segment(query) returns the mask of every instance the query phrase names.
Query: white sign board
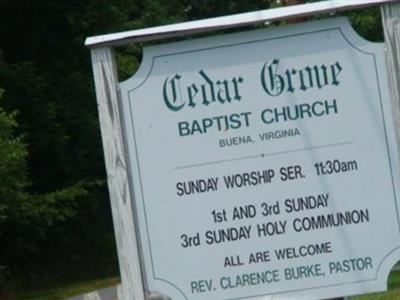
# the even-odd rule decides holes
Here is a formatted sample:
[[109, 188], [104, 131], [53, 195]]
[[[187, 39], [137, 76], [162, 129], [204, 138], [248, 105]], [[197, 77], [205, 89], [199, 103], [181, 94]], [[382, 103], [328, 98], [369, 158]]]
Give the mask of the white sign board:
[[384, 290], [389, 270], [399, 258], [400, 226], [397, 200], [399, 176], [398, 155], [390, 106], [382, 45], [370, 43], [358, 37], [346, 20], [341, 18], [280, 28], [266, 29], [145, 48], [142, 66], [135, 76], [120, 84], [125, 135], [132, 180], [146, 283], [149, 290], [160, 292], [176, 300], [209, 299], [317, 299]]

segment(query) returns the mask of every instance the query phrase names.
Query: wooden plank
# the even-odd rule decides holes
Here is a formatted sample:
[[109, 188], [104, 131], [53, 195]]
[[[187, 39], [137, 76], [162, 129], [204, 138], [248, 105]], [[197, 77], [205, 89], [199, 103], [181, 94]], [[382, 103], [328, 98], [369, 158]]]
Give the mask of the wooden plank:
[[91, 53], [99, 115], [107, 173], [108, 183], [117, 247], [121, 276], [122, 286], [118, 288], [118, 300], [145, 300], [145, 295], [141, 271], [138, 247], [135, 229], [134, 215], [132, 209], [133, 200], [130, 193], [128, 178], [127, 162], [122, 132], [118, 100], [117, 89], [118, 84], [114, 51], [109, 48], [100, 48], [96, 49], [92, 49]]
[[[397, 142], [400, 150], [400, 3], [394, 3], [381, 6], [381, 10], [385, 41], [385, 46], [386, 60], [388, 72], [389, 85], [390, 93], [391, 93], [392, 109], [397, 138]], [[399, 264], [398, 262], [393, 268], [392, 271], [397, 271]]]
[[399, 2], [399, 0], [331, 0], [305, 4], [265, 10], [239, 14], [188, 22], [137, 30], [97, 36], [87, 38], [85, 42], [85, 46], [92, 47], [116, 46], [134, 42], [140, 42], [201, 33], [229, 28], [233, 28], [251, 25], [280, 20], [284, 20], [292, 18], [304, 17], [317, 14], [348, 10], [393, 2]]
[[381, 8], [385, 39], [385, 47], [389, 81], [390, 90], [392, 97], [392, 103], [393, 113], [397, 136], [399, 145], [400, 145], [400, 3], [385, 4]]

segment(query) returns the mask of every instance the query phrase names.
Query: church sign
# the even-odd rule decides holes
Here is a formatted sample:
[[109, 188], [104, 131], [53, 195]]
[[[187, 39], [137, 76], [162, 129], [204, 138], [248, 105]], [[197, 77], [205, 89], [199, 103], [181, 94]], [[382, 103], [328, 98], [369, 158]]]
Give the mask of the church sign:
[[230, 34], [144, 48], [143, 64], [133, 77], [119, 84], [120, 92], [123, 130], [130, 176], [130, 190], [135, 199], [134, 205], [145, 285], [148, 290], [162, 293], [175, 300], [267, 299], [317, 299], [385, 290], [388, 273], [398, 257], [400, 243], [400, 224], [397, 200], [399, 176], [398, 155], [384, 60], [383, 45], [369, 42], [359, 37], [344, 17], [283, 27]]

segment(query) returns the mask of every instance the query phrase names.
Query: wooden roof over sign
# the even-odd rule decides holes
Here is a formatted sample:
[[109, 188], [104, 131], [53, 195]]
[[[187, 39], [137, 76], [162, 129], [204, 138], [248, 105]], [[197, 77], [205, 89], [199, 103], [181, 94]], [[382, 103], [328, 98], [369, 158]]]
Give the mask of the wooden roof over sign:
[[90, 37], [86, 39], [85, 45], [89, 47], [112, 47], [134, 42], [141, 42], [194, 34], [230, 28], [234, 28], [263, 23], [325, 13], [329, 13], [354, 9], [389, 3], [399, 2], [399, 0], [330, 0], [320, 2], [297, 5], [278, 8], [219, 17], [175, 24], [109, 34]]

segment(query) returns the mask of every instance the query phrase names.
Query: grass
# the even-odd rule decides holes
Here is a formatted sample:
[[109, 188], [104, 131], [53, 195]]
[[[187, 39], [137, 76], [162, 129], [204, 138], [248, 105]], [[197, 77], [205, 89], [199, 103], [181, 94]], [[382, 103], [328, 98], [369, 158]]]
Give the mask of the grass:
[[43, 290], [32, 291], [26, 292], [20, 292], [11, 294], [6, 300], [59, 300], [68, 298], [76, 296], [82, 294], [91, 292], [95, 290], [109, 287], [118, 285], [121, 280], [117, 277], [112, 278], [102, 279], [95, 280], [85, 281], [64, 286]]
[[390, 275], [389, 280], [389, 284], [388, 291], [383, 293], [377, 293], [361, 296], [349, 297], [350, 300], [399, 300], [400, 298], [400, 272], [392, 272]]
[[400, 299], [400, 289], [395, 289], [397, 290], [389, 290], [388, 292], [382, 293], [368, 294], [370, 295], [360, 296], [351, 297], [348, 299], [353, 300], [396, 300]]

